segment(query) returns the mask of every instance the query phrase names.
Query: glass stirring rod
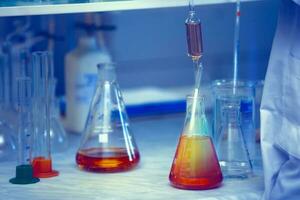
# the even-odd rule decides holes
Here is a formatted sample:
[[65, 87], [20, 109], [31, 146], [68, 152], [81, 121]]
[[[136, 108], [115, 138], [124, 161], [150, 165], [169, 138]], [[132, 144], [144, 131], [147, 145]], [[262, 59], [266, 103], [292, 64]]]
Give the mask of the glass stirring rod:
[[240, 0], [237, 0], [236, 3], [236, 14], [234, 33], [234, 59], [233, 64], [234, 62], [233, 82], [233, 94], [237, 93], [236, 92], [236, 88], [237, 82], [239, 58], [240, 44], [240, 18], [241, 14], [240, 9]]

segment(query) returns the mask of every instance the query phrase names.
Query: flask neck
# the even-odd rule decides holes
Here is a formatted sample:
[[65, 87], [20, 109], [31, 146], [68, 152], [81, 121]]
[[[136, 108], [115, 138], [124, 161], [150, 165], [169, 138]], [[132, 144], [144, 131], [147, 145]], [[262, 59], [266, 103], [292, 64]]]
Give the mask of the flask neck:
[[190, 96], [187, 99], [186, 115], [184, 128], [183, 133], [184, 134], [191, 135], [210, 136], [208, 133], [208, 125], [207, 120], [205, 114], [204, 98], [200, 96], [196, 97]]
[[240, 120], [239, 107], [233, 106], [229, 106], [223, 109], [223, 121], [222, 119], [223, 125], [240, 125]]
[[105, 63], [101, 64], [98, 64], [98, 78], [100, 82], [100, 83], [107, 82], [115, 82], [116, 78], [116, 75], [115, 68], [114, 64], [110, 63]]

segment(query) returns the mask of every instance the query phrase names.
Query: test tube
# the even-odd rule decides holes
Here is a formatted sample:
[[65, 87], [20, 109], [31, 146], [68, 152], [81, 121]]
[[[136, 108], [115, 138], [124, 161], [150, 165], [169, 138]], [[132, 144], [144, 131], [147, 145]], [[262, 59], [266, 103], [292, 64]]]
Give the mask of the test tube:
[[199, 19], [197, 18], [196, 13], [193, 9], [189, 11], [189, 15], [185, 22], [186, 30], [187, 41], [188, 51], [188, 56], [190, 56], [194, 62], [198, 61], [201, 57], [203, 53], [203, 47], [202, 36], [201, 23]]
[[39, 52], [34, 52], [32, 55], [33, 68], [35, 80], [34, 87], [37, 90], [35, 96], [35, 121], [36, 125], [35, 136], [34, 140], [36, 145], [35, 144], [34, 158], [32, 163], [34, 171], [34, 176], [40, 178], [48, 178], [53, 177], [58, 175], [60, 173], [57, 171], [52, 169], [52, 164], [50, 139], [50, 125], [51, 121], [50, 116], [50, 92], [49, 81], [52, 76], [53, 78], [53, 71], [52, 54], [47, 51], [41, 51]]
[[33, 176], [33, 168], [31, 164], [31, 159], [33, 142], [32, 137], [33, 127], [32, 114], [31, 109], [32, 111], [32, 106], [31, 83], [31, 79], [27, 77], [18, 77], [17, 80], [17, 86], [18, 94], [17, 98], [18, 120], [18, 164], [16, 167], [16, 177], [11, 179], [10, 178], [10, 182], [14, 184], [30, 184], [34, 183], [39, 182], [39, 179]]

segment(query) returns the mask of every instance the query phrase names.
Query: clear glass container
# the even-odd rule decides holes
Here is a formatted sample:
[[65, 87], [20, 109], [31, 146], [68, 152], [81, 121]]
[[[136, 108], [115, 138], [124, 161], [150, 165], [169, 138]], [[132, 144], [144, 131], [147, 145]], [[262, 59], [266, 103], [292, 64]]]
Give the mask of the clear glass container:
[[181, 135], [179, 141], [169, 176], [169, 180], [174, 187], [185, 189], [197, 189], [201, 190], [214, 188], [221, 185], [223, 178], [211, 136], [208, 131], [208, 126], [204, 110], [204, 100], [202, 96], [187, 96], [187, 105], [186, 116], [183, 130]]
[[115, 67], [112, 63], [98, 64], [98, 82], [90, 108], [85, 128], [76, 157], [76, 162], [79, 168], [89, 171], [102, 172], [116, 172], [129, 170], [135, 167], [138, 163], [140, 159], [140, 155], [133, 136], [130, 130], [130, 126], [122, 96], [116, 80]]
[[51, 129], [50, 96], [51, 90], [50, 85], [50, 81], [53, 76], [53, 65], [52, 54], [47, 51], [40, 51], [38, 52], [33, 52], [32, 55], [33, 77], [34, 82], [33, 86], [34, 90], [34, 109], [33, 107], [34, 115], [34, 146], [33, 159], [32, 163], [34, 171], [34, 176], [40, 178], [48, 178], [56, 176], [59, 174], [58, 171], [52, 169], [51, 144]]
[[62, 152], [66, 151], [68, 147], [68, 140], [67, 135], [60, 118], [58, 101], [57, 100], [55, 94], [55, 90], [57, 82], [55, 78], [51, 78], [49, 81], [50, 95], [50, 101], [49, 99], [50, 107], [50, 136], [52, 151], [53, 153]]
[[190, 56], [194, 61], [199, 60], [203, 53], [203, 47], [202, 36], [201, 23], [199, 19], [197, 18], [196, 13], [194, 10], [190, 10], [189, 13], [188, 17], [185, 22], [186, 30], [187, 43], [188, 51], [188, 56]]
[[252, 172], [252, 165], [250, 159], [249, 154], [243, 132], [241, 127], [240, 120], [240, 98], [232, 98], [232, 99], [222, 103], [222, 114], [220, 134], [218, 139], [217, 146], [218, 156], [221, 168], [225, 178], [247, 178]]
[[[235, 90], [233, 90], [233, 80], [215, 80], [212, 85], [213, 95], [213, 135], [214, 141], [218, 141], [221, 125], [222, 109], [222, 105], [226, 104], [226, 102], [230, 101], [233, 97], [239, 100], [239, 102], [247, 104], [248, 108], [247, 109], [248, 115], [252, 115], [252, 120], [255, 126], [255, 82], [249, 81], [237, 81], [237, 84]], [[252, 136], [255, 137], [255, 135]]]
[[4, 161], [12, 159], [14, 159], [16, 154], [16, 144], [14, 136], [16, 131], [11, 125], [8, 120], [8, 113], [9, 111], [7, 105], [7, 89], [9, 89], [6, 80], [7, 58], [8, 57], [0, 53], [0, 111], [1, 109], [0, 116], [0, 161]]
[[31, 79], [28, 77], [17, 77], [17, 88], [18, 92], [17, 101], [17, 105], [16, 105], [18, 112], [18, 164], [16, 167], [16, 176], [9, 180], [12, 184], [31, 184], [39, 182], [39, 179], [34, 177], [33, 172], [32, 161], [33, 139], [33, 134], [34, 125], [33, 127], [32, 104], [31, 83]]

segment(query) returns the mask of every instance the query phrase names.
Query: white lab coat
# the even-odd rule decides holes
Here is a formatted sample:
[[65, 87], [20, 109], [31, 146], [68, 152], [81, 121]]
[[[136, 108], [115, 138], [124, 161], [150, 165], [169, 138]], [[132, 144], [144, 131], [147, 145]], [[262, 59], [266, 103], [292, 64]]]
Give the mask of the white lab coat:
[[282, 0], [282, 3], [279, 16], [277, 30], [274, 41], [266, 77], [261, 107], [261, 140], [265, 180], [265, 190], [263, 200], [300, 200], [300, 0]]

